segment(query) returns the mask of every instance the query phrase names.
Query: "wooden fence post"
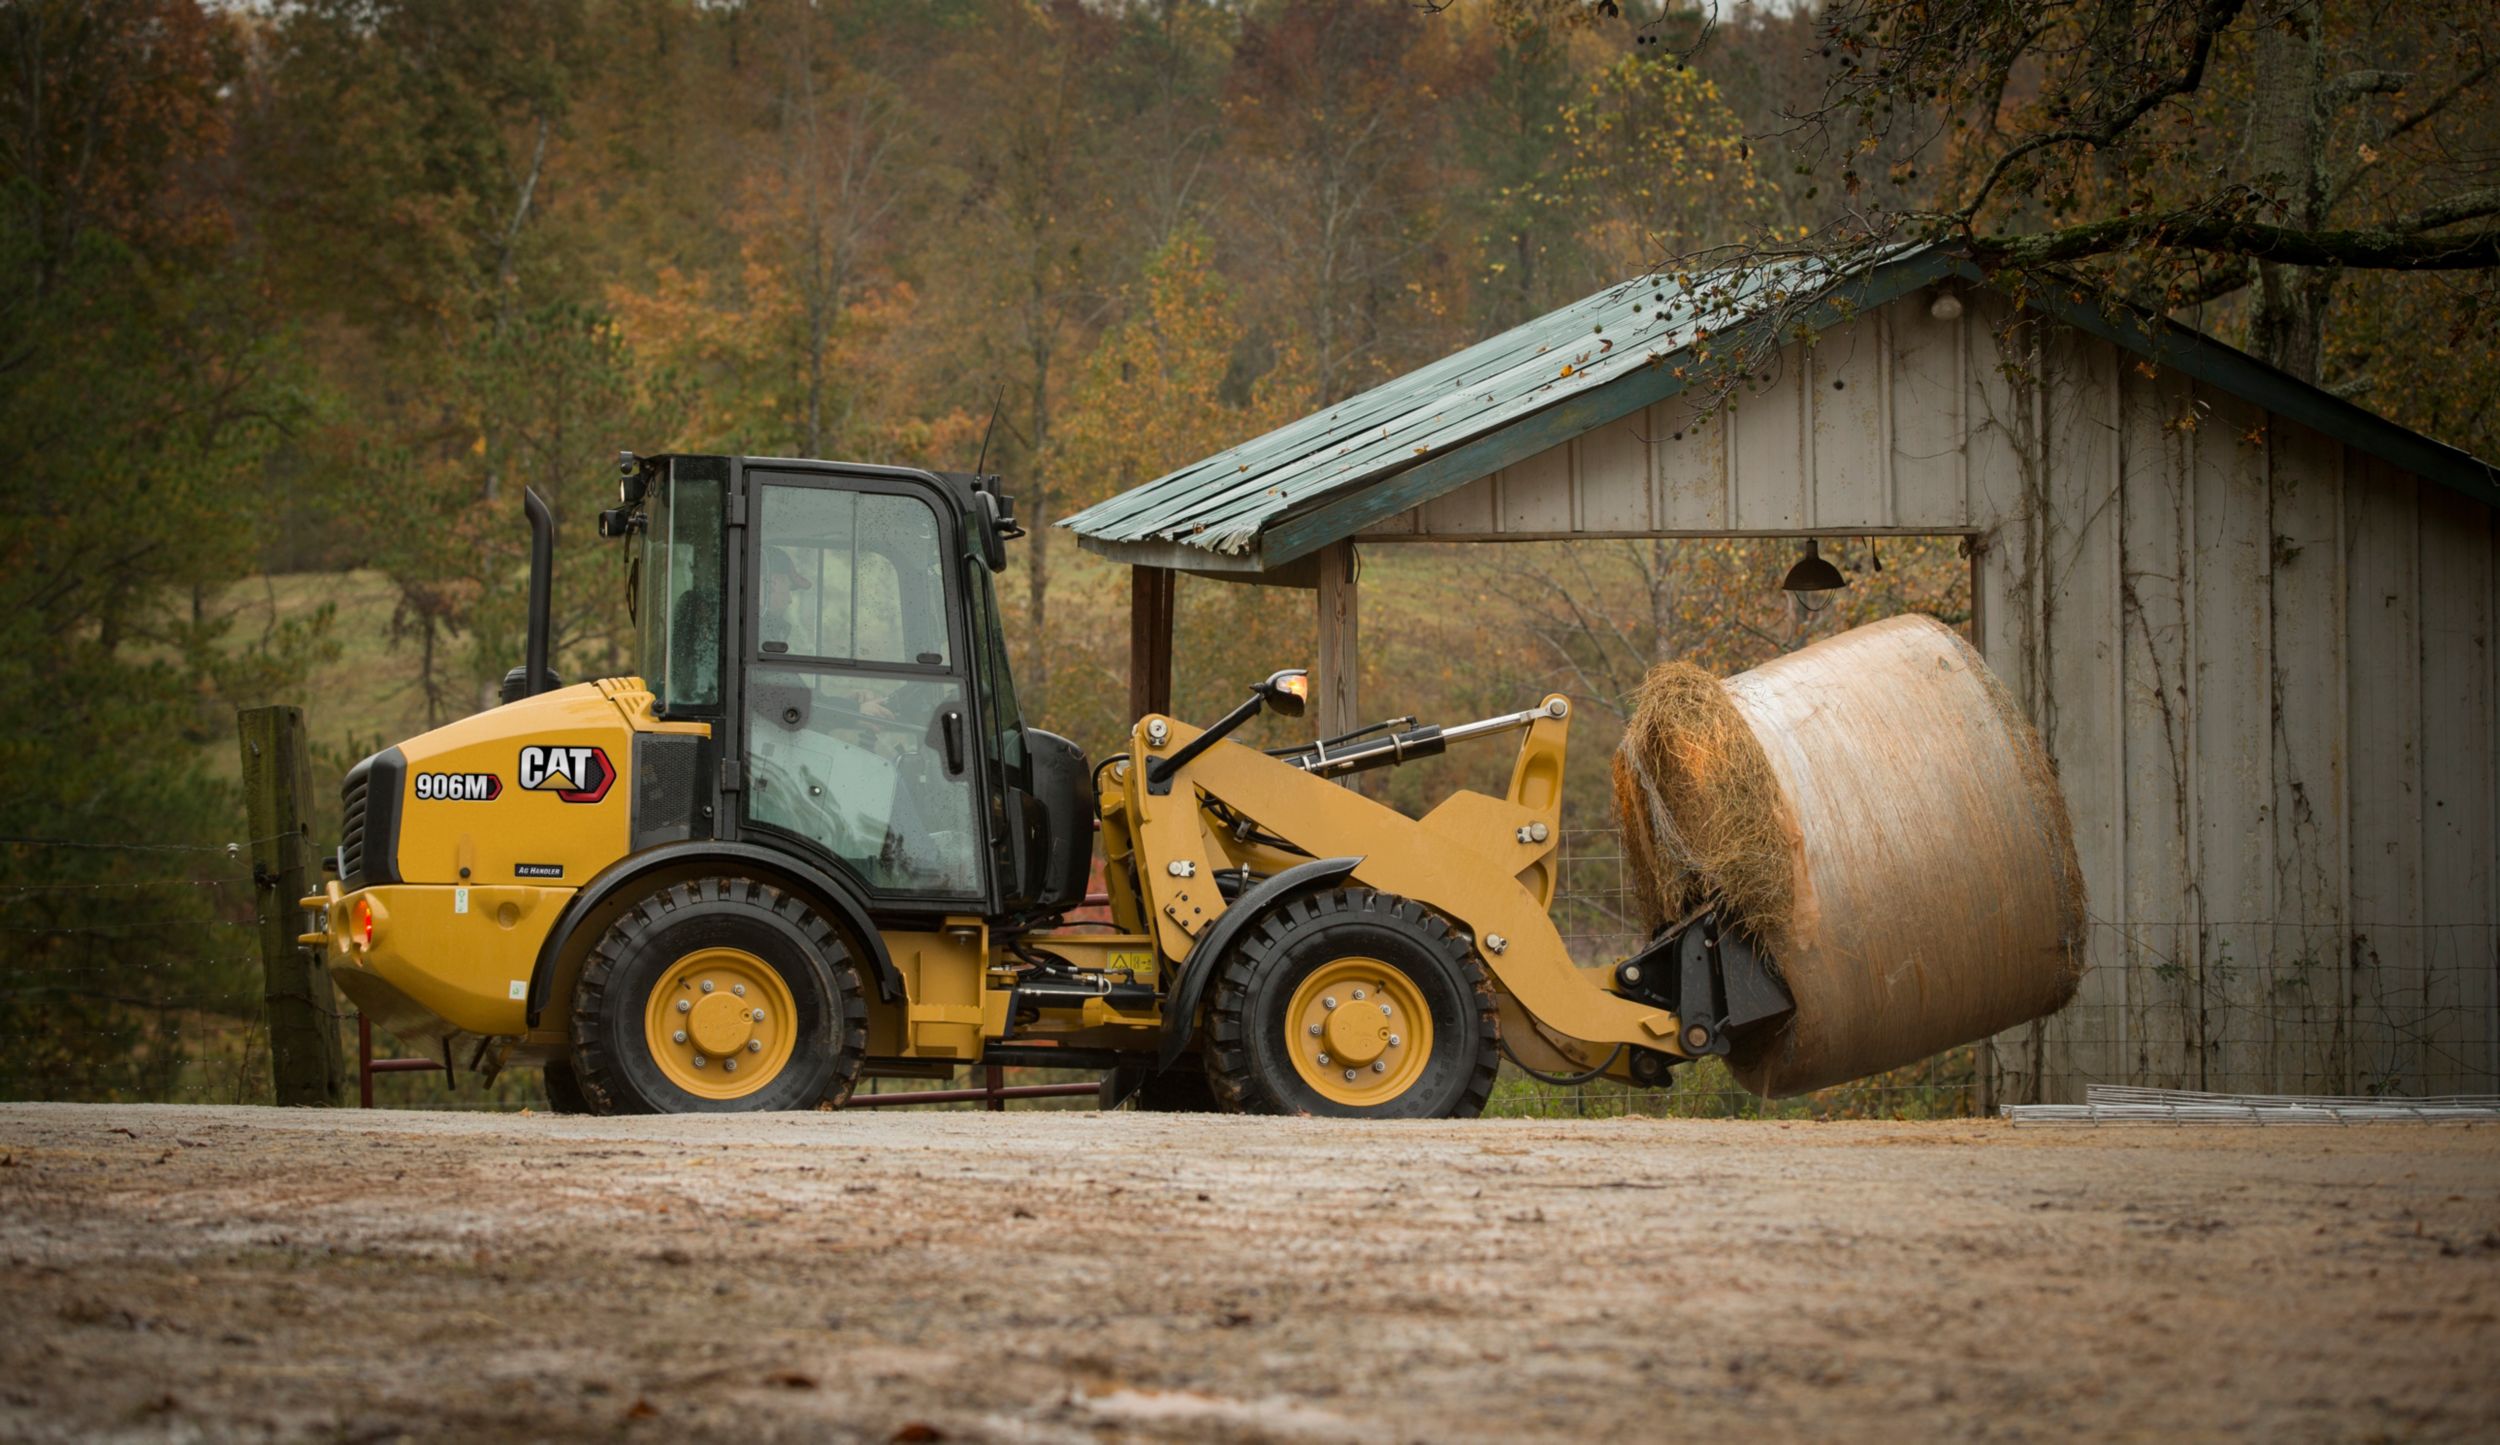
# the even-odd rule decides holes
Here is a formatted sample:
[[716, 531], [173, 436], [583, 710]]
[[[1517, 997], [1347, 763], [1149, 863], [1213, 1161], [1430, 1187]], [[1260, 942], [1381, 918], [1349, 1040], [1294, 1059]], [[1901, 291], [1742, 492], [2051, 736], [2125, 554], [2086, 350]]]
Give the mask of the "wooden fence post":
[[299, 708], [274, 706], [240, 710], [238, 724], [261, 952], [275, 1102], [283, 1106], [327, 1106], [341, 1103], [345, 1072], [336, 995], [325, 967], [296, 941], [306, 922], [297, 900], [311, 892], [310, 770], [303, 715]]

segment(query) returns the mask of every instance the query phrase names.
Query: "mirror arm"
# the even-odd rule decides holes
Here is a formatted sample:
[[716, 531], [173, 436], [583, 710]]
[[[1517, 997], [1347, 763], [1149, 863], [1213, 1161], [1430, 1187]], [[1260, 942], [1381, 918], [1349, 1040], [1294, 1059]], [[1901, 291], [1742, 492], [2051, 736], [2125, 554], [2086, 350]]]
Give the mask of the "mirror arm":
[[1197, 737], [1168, 756], [1150, 760], [1147, 766], [1146, 778], [1150, 794], [1161, 795], [1169, 792], [1172, 779], [1181, 768], [1259, 713], [1266, 703], [1264, 689], [1254, 689], [1245, 701]]

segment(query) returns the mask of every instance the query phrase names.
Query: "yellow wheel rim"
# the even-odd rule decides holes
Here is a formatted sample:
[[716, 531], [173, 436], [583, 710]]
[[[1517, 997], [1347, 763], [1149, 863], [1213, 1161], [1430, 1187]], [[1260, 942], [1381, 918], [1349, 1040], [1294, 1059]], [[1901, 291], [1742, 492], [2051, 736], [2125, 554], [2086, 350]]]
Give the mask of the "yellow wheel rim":
[[1350, 956], [1321, 965], [1296, 988], [1285, 1013], [1286, 1049], [1303, 1081], [1330, 1102], [1356, 1107], [1380, 1106], [1402, 1095], [1420, 1078], [1431, 1055], [1434, 1039], [1428, 1008], [1419, 989], [1405, 974], [1373, 958]]
[[687, 955], [664, 971], [646, 1005], [646, 1045], [668, 1081], [698, 1097], [725, 1101], [755, 1094], [777, 1078], [792, 1056], [797, 1028], [795, 998], [780, 974], [758, 957], [738, 948], [709, 948]]

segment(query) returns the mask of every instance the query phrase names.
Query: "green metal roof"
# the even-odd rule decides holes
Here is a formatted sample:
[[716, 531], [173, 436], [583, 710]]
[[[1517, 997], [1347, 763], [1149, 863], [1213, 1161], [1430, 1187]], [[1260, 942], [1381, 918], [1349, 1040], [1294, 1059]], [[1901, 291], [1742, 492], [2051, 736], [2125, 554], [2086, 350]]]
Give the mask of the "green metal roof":
[[[1681, 391], [1699, 337], [1727, 338], [1817, 289], [1825, 293], [1805, 317], [1821, 326], [1949, 277], [1985, 283], [1976, 267], [1940, 246], [1894, 248], [1844, 270], [1810, 259], [1695, 275], [1685, 284], [1657, 274], [1615, 286], [1079, 512], [1063, 521], [1089, 549], [1122, 561], [1221, 572], [1271, 572], [1336, 540]], [[2112, 317], [2096, 302], [2043, 294], [2024, 298], [2045, 313], [2494, 506], [2500, 506], [2500, 474], [2486, 463], [2385, 420], [2187, 327]]]

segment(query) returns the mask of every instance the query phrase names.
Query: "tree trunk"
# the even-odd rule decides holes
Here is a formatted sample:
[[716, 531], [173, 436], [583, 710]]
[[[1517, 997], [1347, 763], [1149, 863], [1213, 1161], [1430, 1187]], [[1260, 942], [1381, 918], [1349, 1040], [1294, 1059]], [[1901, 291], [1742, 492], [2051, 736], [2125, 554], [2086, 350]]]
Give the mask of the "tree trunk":
[[[2283, 211], [2264, 219], [2294, 228], [2316, 229], [2325, 211], [2324, 121], [2324, 0], [2296, 0], [2275, 21], [2258, 25], [2255, 37], [2249, 147], [2250, 173], [2271, 185]], [[2250, 348], [2275, 366], [2303, 380], [2316, 382], [2320, 370], [2324, 314], [2332, 287], [2332, 273], [2260, 260]]]

